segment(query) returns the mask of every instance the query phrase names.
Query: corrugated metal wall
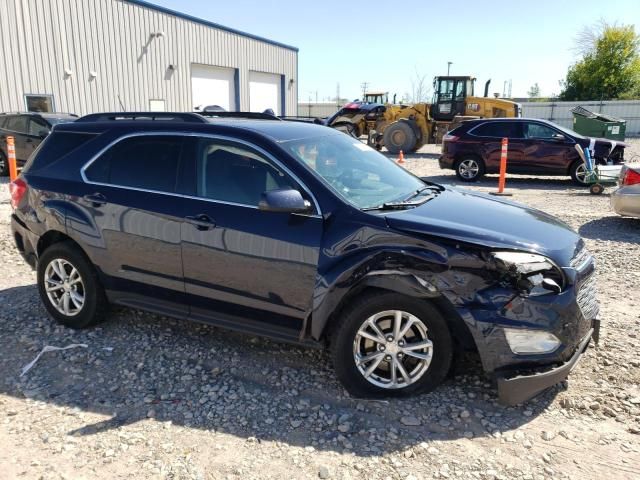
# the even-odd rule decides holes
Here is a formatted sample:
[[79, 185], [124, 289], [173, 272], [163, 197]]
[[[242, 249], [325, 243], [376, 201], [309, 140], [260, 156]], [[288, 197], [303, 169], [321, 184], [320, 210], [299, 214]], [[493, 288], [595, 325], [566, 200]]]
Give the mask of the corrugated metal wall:
[[298, 103], [298, 115], [308, 117], [317, 117], [322, 118], [327, 117], [331, 115], [340, 109], [342, 105], [338, 105], [334, 103]]
[[[524, 117], [545, 119], [555, 122], [568, 128], [572, 128], [573, 120], [571, 109], [577, 106], [582, 106], [594, 112], [608, 114], [627, 121], [626, 130], [627, 136], [640, 136], [640, 100], [628, 101], [606, 101], [568, 102], [521, 102]], [[326, 117], [336, 112], [341, 107], [331, 103], [298, 103], [298, 116]]]
[[[0, 0], [0, 111], [25, 111], [24, 94], [53, 94], [56, 110], [84, 114], [99, 111], [121, 110], [119, 96], [126, 110], [148, 110], [150, 99], [165, 99], [167, 110], [188, 111], [192, 109], [190, 65], [196, 63], [235, 68], [239, 70], [239, 91], [240, 109], [249, 109], [248, 75], [250, 70], [285, 75], [286, 114], [295, 115], [297, 107], [297, 51], [199, 23], [121, 0]], [[164, 37], [150, 37], [152, 32], [164, 32]], [[175, 71], [168, 70], [170, 64], [178, 66]], [[90, 71], [95, 71], [98, 77], [90, 78]], [[64, 74], [69, 69], [73, 75]]]
[[523, 113], [523, 117], [534, 118], [539, 118], [552, 121], [568, 128], [572, 128], [573, 124], [573, 115], [570, 110], [577, 106], [581, 106], [596, 113], [602, 113], [626, 120], [626, 132], [627, 136], [636, 136], [640, 135], [640, 101], [597, 101], [575, 102], [526, 102], [522, 103]]

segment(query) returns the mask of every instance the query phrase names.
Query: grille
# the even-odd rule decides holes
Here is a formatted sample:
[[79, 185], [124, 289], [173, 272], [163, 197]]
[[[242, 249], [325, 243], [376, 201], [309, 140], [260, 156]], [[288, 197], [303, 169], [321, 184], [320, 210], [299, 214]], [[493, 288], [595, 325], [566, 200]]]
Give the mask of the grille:
[[582, 248], [571, 260], [570, 262], [570, 266], [575, 269], [576, 269], [585, 263], [591, 256], [589, 252], [586, 248]]
[[599, 310], [599, 306], [597, 298], [596, 276], [593, 273], [580, 284], [577, 295], [577, 301], [584, 318], [588, 320], [596, 318]]

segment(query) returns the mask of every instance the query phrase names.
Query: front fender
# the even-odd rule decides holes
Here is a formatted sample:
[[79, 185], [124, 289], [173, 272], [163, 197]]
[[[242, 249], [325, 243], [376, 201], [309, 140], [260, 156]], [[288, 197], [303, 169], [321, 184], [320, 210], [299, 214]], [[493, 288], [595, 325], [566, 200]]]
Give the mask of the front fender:
[[346, 297], [357, 293], [368, 287], [380, 288], [416, 297], [435, 298], [441, 295], [438, 285], [437, 274], [446, 270], [448, 258], [444, 249], [432, 250], [387, 250], [367, 253], [347, 258], [331, 270], [318, 278], [315, 290], [312, 313], [308, 332], [313, 339], [317, 340], [321, 339], [332, 315], [339, 307]]

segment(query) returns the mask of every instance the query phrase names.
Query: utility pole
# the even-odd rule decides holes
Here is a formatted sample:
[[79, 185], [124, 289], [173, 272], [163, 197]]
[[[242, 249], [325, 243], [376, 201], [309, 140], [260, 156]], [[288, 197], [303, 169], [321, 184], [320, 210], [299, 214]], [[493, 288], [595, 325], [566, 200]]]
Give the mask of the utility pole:
[[339, 105], [340, 99], [340, 84], [341, 83], [337, 82], [336, 89], [336, 100], [335, 98], [336, 105]]
[[362, 92], [362, 99], [364, 102], [365, 95], [368, 89], [369, 84], [370, 83], [365, 81], [361, 84]]
[[454, 62], [448, 61], [447, 64], [447, 76], [451, 75], [450, 74], [450, 68], [453, 63]]

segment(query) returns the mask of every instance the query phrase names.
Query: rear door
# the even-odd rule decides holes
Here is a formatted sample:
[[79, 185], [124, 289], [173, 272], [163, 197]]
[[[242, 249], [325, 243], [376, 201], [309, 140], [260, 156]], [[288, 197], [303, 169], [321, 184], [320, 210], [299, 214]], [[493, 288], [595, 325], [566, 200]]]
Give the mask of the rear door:
[[569, 160], [574, 158], [574, 147], [575, 143], [571, 138], [567, 137], [559, 131], [545, 124], [532, 121], [523, 122], [524, 144], [524, 156], [528, 171], [527, 173], [552, 174], [567, 174]]
[[262, 192], [279, 188], [296, 188], [315, 204], [303, 187], [276, 159], [257, 147], [230, 139], [193, 136], [188, 152], [193, 164], [194, 190], [189, 212], [182, 226], [182, 255], [184, 264], [185, 286], [191, 308], [191, 318], [223, 324], [231, 328], [254, 329], [266, 335], [281, 337], [298, 335], [311, 304], [317, 268], [322, 229], [322, 219], [317, 210], [312, 214], [296, 214], [260, 211], [258, 207]]
[[487, 121], [469, 131], [469, 134], [479, 138], [480, 142], [479, 148], [486, 165], [486, 169], [488, 173], [495, 173], [499, 171], [502, 141], [503, 137], [508, 139], [507, 171], [513, 173], [520, 173], [522, 169], [523, 150], [522, 133], [520, 122], [506, 121]]
[[180, 231], [188, 200], [179, 194], [180, 188], [179, 174], [181, 157], [185, 137], [162, 134], [144, 134], [123, 138], [84, 168], [85, 182], [77, 204], [95, 225], [86, 225], [69, 221], [88, 249], [88, 253], [103, 275], [105, 286], [117, 302], [134, 307], [140, 307], [177, 316], [186, 316], [187, 308], [184, 304], [184, 284], [182, 270]]

